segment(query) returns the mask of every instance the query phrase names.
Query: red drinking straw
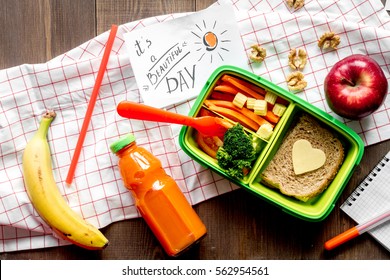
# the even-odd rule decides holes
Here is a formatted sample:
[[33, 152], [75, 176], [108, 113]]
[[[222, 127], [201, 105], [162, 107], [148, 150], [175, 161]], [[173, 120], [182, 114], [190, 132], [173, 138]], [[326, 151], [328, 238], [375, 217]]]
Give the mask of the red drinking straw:
[[75, 169], [77, 165], [80, 154], [92, 114], [100, 88], [105, 71], [114, 41], [118, 27], [117, 25], [112, 25], [103, 56], [94, 86], [88, 106], [82, 127], [79, 136], [71, 163], [66, 180], [67, 185], [71, 185], [74, 175]]

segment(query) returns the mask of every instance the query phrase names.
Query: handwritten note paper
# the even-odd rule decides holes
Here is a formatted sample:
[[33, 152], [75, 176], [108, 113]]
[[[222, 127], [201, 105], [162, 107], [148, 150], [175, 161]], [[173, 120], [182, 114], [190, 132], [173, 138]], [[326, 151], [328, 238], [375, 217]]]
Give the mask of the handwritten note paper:
[[234, 65], [248, 70], [247, 57], [244, 50], [233, 10], [230, 5], [217, 5], [196, 13], [162, 23], [153, 25], [127, 33], [124, 36], [137, 83], [142, 97], [145, 104], [160, 108], [194, 98], [198, 95], [210, 75], [219, 65]]

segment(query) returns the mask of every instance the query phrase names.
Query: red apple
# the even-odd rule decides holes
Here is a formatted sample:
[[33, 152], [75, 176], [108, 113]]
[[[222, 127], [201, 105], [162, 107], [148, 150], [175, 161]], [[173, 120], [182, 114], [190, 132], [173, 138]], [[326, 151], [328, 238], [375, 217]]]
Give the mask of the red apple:
[[349, 119], [360, 119], [372, 113], [382, 105], [386, 97], [388, 88], [388, 82], [383, 71], [376, 61], [368, 56], [359, 54], [355, 54], [347, 57], [337, 62], [332, 68], [325, 79], [324, 84], [325, 97], [329, 106], [336, 114]]

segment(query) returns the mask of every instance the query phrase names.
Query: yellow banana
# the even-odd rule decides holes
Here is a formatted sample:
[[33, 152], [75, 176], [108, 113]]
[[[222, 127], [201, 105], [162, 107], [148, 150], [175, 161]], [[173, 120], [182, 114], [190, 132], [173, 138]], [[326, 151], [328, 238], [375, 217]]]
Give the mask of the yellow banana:
[[106, 237], [95, 227], [87, 222], [71, 209], [62, 196], [56, 184], [53, 176], [49, 145], [47, 139], [48, 128], [56, 115], [54, 112], [48, 112], [43, 116], [38, 129], [31, 140], [27, 144], [24, 152], [22, 161], [23, 165], [23, 174], [28, 195], [34, 207], [41, 217], [59, 236], [68, 241], [81, 247], [92, 250], [105, 248], [108, 244]]

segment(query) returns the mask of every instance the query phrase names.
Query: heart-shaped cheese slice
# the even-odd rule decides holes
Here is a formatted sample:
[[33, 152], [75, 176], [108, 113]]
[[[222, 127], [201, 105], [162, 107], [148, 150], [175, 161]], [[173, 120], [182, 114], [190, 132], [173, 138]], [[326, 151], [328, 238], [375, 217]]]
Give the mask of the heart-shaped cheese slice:
[[304, 139], [300, 139], [295, 142], [293, 146], [292, 153], [292, 157], [294, 172], [297, 175], [303, 174], [317, 169], [321, 167], [325, 164], [326, 159], [326, 155], [322, 150], [313, 148], [310, 142]]

